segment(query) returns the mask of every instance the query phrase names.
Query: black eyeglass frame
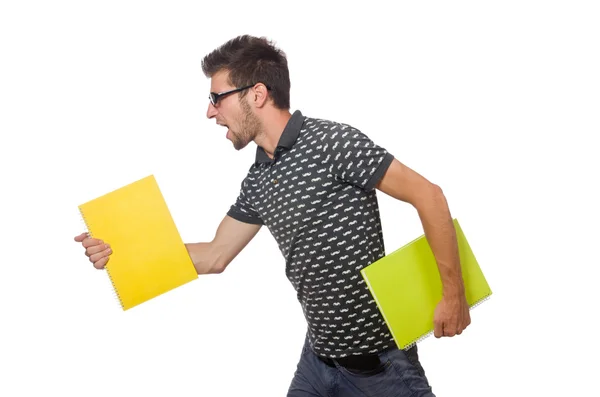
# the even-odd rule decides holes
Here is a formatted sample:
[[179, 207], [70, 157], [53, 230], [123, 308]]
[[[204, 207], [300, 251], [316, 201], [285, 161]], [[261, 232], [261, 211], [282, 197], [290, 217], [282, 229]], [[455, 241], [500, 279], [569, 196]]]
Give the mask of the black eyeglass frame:
[[[257, 83], [254, 84], [238, 88], [223, 92], [219, 93], [210, 92], [209, 99], [212, 105], [215, 106], [218, 104], [219, 100], [231, 94], [245, 90], [254, 87]], [[267, 90], [271, 90], [269, 86], [265, 85], [267, 89]]]

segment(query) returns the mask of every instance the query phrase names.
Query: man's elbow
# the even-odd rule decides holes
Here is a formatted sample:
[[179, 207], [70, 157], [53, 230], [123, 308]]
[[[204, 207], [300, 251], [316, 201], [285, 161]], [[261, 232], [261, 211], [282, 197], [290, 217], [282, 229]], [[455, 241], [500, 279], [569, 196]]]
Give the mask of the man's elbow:
[[211, 265], [211, 269], [210, 273], [215, 274], [220, 274], [224, 272], [229, 262], [225, 260], [222, 256], [218, 255], [219, 256], [216, 256]]
[[414, 201], [413, 206], [420, 212], [427, 212], [439, 207], [441, 205], [447, 205], [444, 193], [442, 189], [439, 185], [432, 183], [428, 182], [421, 188], [421, 193], [417, 197], [419, 198]]

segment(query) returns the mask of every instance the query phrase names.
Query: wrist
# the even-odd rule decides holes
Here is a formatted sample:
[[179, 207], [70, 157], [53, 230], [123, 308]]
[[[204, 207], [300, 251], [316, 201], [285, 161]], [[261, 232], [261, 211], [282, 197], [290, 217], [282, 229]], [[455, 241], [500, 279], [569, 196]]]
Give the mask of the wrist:
[[452, 286], [444, 287], [443, 290], [442, 294], [444, 298], [449, 299], [461, 299], [465, 297], [465, 293], [464, 286], [462, 285], [456, 285]]

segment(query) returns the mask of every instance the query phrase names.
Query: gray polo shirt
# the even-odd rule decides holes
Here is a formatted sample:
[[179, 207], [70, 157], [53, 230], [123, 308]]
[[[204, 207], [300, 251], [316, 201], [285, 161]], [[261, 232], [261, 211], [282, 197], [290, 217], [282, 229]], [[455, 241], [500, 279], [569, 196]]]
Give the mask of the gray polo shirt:
[[358, 130], [346, 124], [307, 117], [296, 110], [284, 129], [272, 160], [258, 146], [255, 160], [242, 183], [238, 198], [228, 211], [228, 215], [242, 222], [266, 225], [276, 240], [286, 263], [286, 274], [296, 291], [308, 324], [309, 342], [316, 353], [326, 357], [337, 358], [356, 354], [375, 353], [395, 344], [359, 270], [385, 255], [384, 245], [375, 186], [393, 160], [393, 156]]

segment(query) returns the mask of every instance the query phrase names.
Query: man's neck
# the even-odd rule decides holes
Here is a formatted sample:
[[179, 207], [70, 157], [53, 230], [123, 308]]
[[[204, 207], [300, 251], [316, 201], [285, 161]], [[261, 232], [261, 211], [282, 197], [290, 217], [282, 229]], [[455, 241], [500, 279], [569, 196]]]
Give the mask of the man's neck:
[[274, 153], [283, 132], [292, 114], [287, 110], [272, 109], [261, 121], [263, 125], [263, 133], [256, 137], [255, 142], [258, 146], [262, 147], [265, 152], [270, 158], [274, 158]]

